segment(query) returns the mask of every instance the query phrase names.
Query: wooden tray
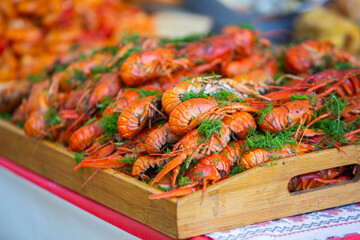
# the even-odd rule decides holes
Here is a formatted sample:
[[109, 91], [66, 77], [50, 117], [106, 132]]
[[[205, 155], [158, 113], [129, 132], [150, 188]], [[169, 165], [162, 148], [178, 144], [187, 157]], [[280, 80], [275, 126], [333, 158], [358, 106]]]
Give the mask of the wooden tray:
[[18, 164], [94, 200], [143, 223], [173, 238], [186, 238], [203, 234], [284, 217], [357, 202], [360, 202], [360, 188], [359, 173], [349, 182], [297, 193], [289, 193], [287, 189], [288, 183], [291, 178], [297, 175], [329, 168], [360, 163], [360, 147], [354, 146], [347, 146], [343, 148], [347, 155], [335, 149], [326, 150], [287, 158], [274, 161], [274, 165], [267, 167], [256, 167], [218, 183], [209, 187], [204, 198], [200, 191], [179, 199], [148, 200], [147, 195], [160, 192], [160, 191], [130, 177], [112, 170], [99, 171], [91, 181], [89, 181], [84, 188], [80, 187], [95, 169], [84, 169], [80, 172], [73, 170], [75, 163], [70, 152], [63, 147], [44, 141], [39, 144], [32, 158], [28, 159], [36, 144], [36, 141], [25, 136], [22, 130], [0, 119], [0, 154]]

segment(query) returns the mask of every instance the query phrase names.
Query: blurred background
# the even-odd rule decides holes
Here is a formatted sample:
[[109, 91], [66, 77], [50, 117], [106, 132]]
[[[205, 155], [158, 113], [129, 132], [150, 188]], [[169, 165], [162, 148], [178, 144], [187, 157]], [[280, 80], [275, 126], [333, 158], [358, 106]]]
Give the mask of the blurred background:
[[2, 0], [0, 4], [0, 82], [10, 81], [27, 77], [32, 74], [38, 74], [44, 67], [48, 66], [61, 59], [71, 58], [72, 55], [88, 51], [92, 49], [115, 44], [121, 40], [125, 33], [137, 33], [148, 36], [181, 37], [191, 34], [198, 34], [217, 33], [226, 25], [235, 24], [259, 30], [262, 36], [270, 39], [274, 43], [288, 44], [294, 41], [308, 39], [329, 40], [336, 46], [357, 55], [359, 51], [360, 0], [258, 0], [254, 1], [248, 0], [138, 0], [130, 1], [106, 0]]

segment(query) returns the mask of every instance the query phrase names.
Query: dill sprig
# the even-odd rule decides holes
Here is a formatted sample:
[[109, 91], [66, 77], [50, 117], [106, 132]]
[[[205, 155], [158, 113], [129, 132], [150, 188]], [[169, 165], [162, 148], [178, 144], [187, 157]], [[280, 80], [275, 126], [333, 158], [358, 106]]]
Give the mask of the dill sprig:
[[212, 97], [216, 98], [218, 100], [231, 100], [234, 95], [232, 92], [229, 92], [222, 89], [220, 92], [212, 94]]
[[73, 80], [83, 82], [87, 80], [87, 77], [84, 72], [78, 69], [75, 69], [73, 72], [72, 79], [75, 79]]
[[270, 104], [268, 104], [265, 108], [261, 109], [257, 112], [257, 114], [259, 117], [258, 123], [261, 124], [262, 124], [263, 121], [266, 115], [271, 112], [271, 111], [274, 107]]
[[95, 122], [97, 118], [95, 117], [92, 118], [86, 122], [85, 123], [84, 125], [88, 125], [94, 122], [94, 120]]
[[10, 122], [12, 117], [11, 114], [7, 113], [1, 113], [0, 111], [0, 118], [6, 120], [4, 121], [9, 121]]
[[339, 62], [341, 63], [337, 63], [334, 67], [334, 69], [339, 70], [341, 70], [351, 68], [355, 68], [351, 63], [347, 62]]
[[199, 34], [191, 34], [183, 37], [177, 38], [160, 38], [160, 41], [159, 41], [161, 45], [172, 44], [173, 47], [177, 49], [179, 49], [184, 48], [187, 44], [192, 42], [201, 41], [207, 36], [209, 36], [209, 33], [205, 34], [201, 34], [201, 33]]
[[201, 92], [189, 91], [191, 92], [186, 92], [183, 96], [182, 101], [186, 101], [191, 99], [200, 98], [206, 98], [206, 99], [210, 96], [207, 94], [205, 94], [204, 90], [199, 91]]
[[100, 103], [101, 104], [97, 104], [97, 109], [98, 107], [101, 111], [103, 113], [108, 106], [112, 104], [112, 101], [110, 97], [106, 96], [104, 97], [103, 97]]
[[149, 96], [153, 96], [159, 94], [159, 91], [157, 90], [151, 90], [143, 89], [139, 89], [138, 92], [139, 93], [141, 98], [147, 97]]
[[103, 133], [105, 138], [114, 136], [114, 135], [118, 133], [117, 123], [119, 115], [119, 113], [114, 113], [110, 115], [108, 115], [106, 116], [101, 119], [100, 125], [103, 130]]
[[235, 166], [230, 170], [230, 172], [229, 177], [233, 176], [246, 170], [245, 169], [243, 166], [239, 165]]
[[57, 126], [63, 122], [58, 114], [57, 110], [51, 107], [49, 107], [49, 108], [45, 114], [44, 113], [44, 117], [46, 121], [49, 126]]
[[194, 165], [198, 163], [198, 161], [193, 159], [191, 161], [189, 165], [189, 168], [186, 168], [186, 164], [187, 165], [190, 158], [190, 156], [187, 157], [187, 158], [181, 166], [179, 171], [178, 178], [183, 175], [183, 174], [187, 169], [191, 169]]
[[190, 177], [181, 176], [178, 183], [179, 183], [179, 186], [181, 187], [194, 183], [188, 178]]
[[133, 165], [137, 159], [137, 156], [131, 155], [127, 154], [129, 155], [127, 155], [124, 157], [118, 160], [115, 161], [120, 161], [124, 162], [124, 163], [129, 165]]
[[271, 133], [267, 132], [264, 134], [256, 134], [248, 137], [245, 142], [245, 146], [248, 146], [250, 150], [253, 150], [259, 148], [263, 148], [269, 150], [278, 150], [282, 149], [285, 145], [295, 145], [296, 143], [296, 139], [292, 137], [292, 135], [296, 130], [297, 126], [295, 126], [283, 132], [279, 132], [274, 134], [269, 134]]
[[76, 162], [76, 164], [79, 164], [84, 158], [85, 152], [74, 152], [73, 158]]
[[204, 136], [205, 136], [206, 139], [210, 139], [213, 135], [215, 132], [220, 138], [221, 136], [221, 132], [223, 123], [219, 120], [209, 120], [207, 117], [200, 125], [197, 131]]

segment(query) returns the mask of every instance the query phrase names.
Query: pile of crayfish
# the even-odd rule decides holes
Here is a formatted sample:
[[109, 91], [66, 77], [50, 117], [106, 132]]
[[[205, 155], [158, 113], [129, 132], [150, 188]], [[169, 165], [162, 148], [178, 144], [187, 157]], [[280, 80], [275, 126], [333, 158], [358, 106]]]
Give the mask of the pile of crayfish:
[[[101, 169], [112, 168], [159, 188], [165, 192], [148, 196], [152, 199], [184, 196], [201, 189], [205, 193], [207, 186], [257, 166], [269, 166], [273, 160], [334, 147], [347, 154], [341, 147], [348, 144], [358, 144], [360, 137], [360, 63], [357, 58], [332, 46], [328, 42], [306, 41], [291, 47], [274, 51], [269, 41], [261, 37], [261, 33], [240, 27], [228, 26], [218, 36], [197, 36], [181, 39], [160, 39], [130, 35], [116, 46], [103, 48], [73, 60], [61, 68], [43, 75], [40, 82], [20, 81], [0, 91], [0, 111], [12, 121], [22, 127], [28, 136], [39, 140], [46, 139], [64, 144], [72, 151], [77, 162], [74, 170], [86, 167]], [[357, 171], [356, 166], [347, 166], [306, 174], [292, 179], [289, 188], [290, 192], [350, 180]]]

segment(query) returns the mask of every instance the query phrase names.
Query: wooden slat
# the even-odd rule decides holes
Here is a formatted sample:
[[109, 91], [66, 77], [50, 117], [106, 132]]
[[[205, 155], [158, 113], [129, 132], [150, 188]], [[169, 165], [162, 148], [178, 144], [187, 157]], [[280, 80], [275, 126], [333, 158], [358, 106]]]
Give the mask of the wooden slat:
[[179, 199], [178, 206], [178, 213], [179, 237], [184, 238], [190, 236], [228, 229], [255, 223], [318, 210], [352, 203], [360, 201], [360, 182], [357, 177], [351, 182], [344, 184], [339, 184], [292, 194], [287, 190], [288, 183], [291, 178], [301, 174], [360, 162], [359, 158], [359, 147], [353, 146], [347, 146], [343, 148], [347, 153], [347, 155], [335, 149], [302, 155], [274, 161], [276, 165], [265, 167], [257, 167], [218, 183], [210, 187], [202, 199], [201, 191]]
[[47, 142], [40, 143], [31, 159], [29, 157], [34, 149], [36, 141], [25, 136], [22, 130], [0, 119], [0, 154], [18, 164], [62, 185], [132, 218], [137, 220], [174, 238], [177, 238], [176, 211], [176, 200], [170, 200], [166, 199], [159, 201], [153, 201], [146, 198], [149, 194], [162, 192], [133, 178], [112, 170], [99, 171], [83, 188], [81, 186], [94, 171], [94, 169], [85, 169], [75, 172], [73, 170], [75, 163], [72, 158], [72, 154], [63, 147]]
[[137, 220], [174, 238], [186, 238], [203, 234], [279, 218], [318, 210], [360, 201], [360, 185], [359, 176], [355, 177], [354, 181], [344, 184], [334, 185], [294, 194], [290, 194], [287, 189], [288, 183], [292, 177], [306, 173], [339, 166], [360, 163], [360, 151], [358, 146], [347, 146], [343, 148], [348, 155], [334, 149], [287, 158], [274, 161], [275, 165], [267, 167], [256, 167], [209, 187], [204, 198], [197, 192], [179, 199], [148, 200], [147, 195], [160, 192], [160, 191], [130, 177], [112, 170], [101, 171], [82, 189], [81, 184], [93, 173], [94, 169], [84, 169], [78, 173], [72, 170], [75, 164], [71, 154], [63, 147], [46, 142], [41, 142], [31, 160], [29, 156], [37, 142], [25, 136], [21, 130], [6, 122], [0, 120], [0, 154], [6, 157], [14, 162], [96, 201]]

